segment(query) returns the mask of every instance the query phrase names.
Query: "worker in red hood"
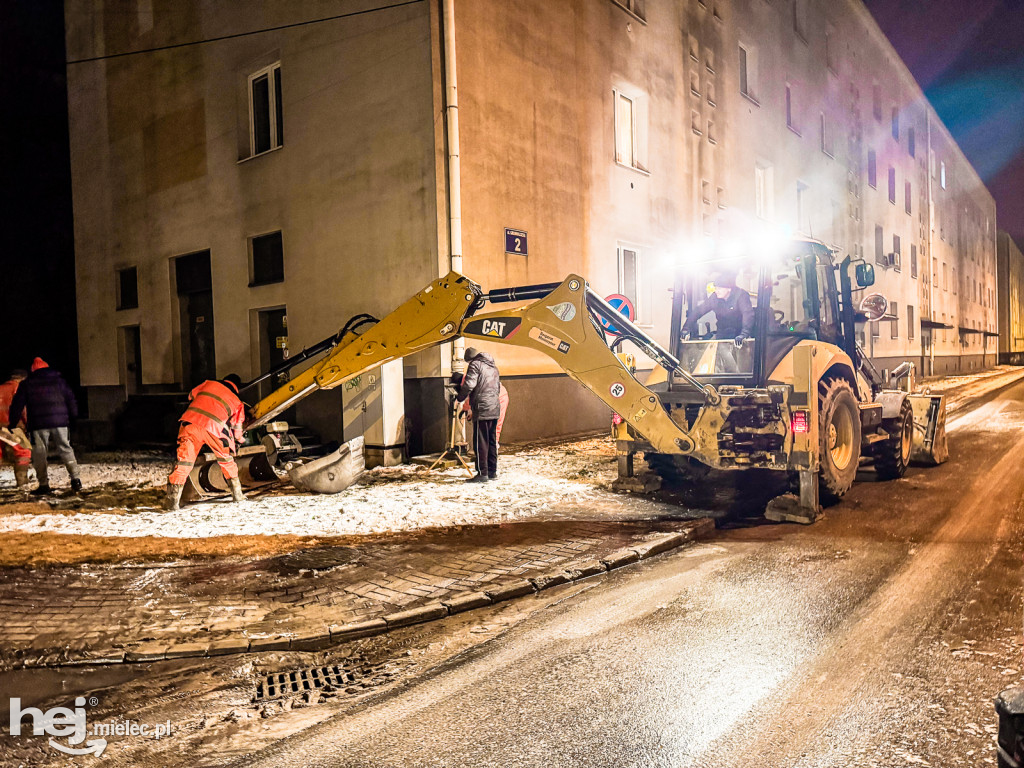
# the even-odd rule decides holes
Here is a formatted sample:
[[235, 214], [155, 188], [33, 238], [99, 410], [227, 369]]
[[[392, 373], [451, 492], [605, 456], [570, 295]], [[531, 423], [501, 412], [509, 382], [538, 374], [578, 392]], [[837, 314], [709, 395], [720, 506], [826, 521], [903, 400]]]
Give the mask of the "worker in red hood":
[[60, 373], [52, 368], [39, 356], [32, 361], [30, 374], [19, 385], [13, 397], [9, 411], [9, 423], [17, 424], [25, 416], [32, 447], [32, 464], [35, 469], [39, 486], [32, 493], [37, 496], [51, 494], [48, 478], [47, 456], [51, 444], [55, 447], [70, 477], [70, 484], [73, 492], [80, 492], [83, 487], [75, 454], [70, 442], [70, 424], [78, 415], [77, 402], [69, 386]]
[[8, 380], [0, 385], [0, 435], [3, 439], [0, 443], [3, 459], [13, 465], [16, 484], [19, 489], [25, 488], [29, 481], [28, 469], [31, 463], [31, 450], [28, 446], [28, 439], [24, 430], [24, 422], [9, 424], [9, 409], [19, 385], [27, 376], [27, 372], [21, 369], [16, 369], [11, 372]]
[[238, 396], [241, 380], [237, 374], [230, 374], [220, 381], [208, 380], [195, 387], [189, 395], [190, 403], [180, 419], [180, 426], [177, 444], [177, 460], [167, 482], [165, 509], [178, 510], [185, 483], [199, 453], [205, 445], [211, 449], [231, 490], [233, 500], [239, 502], [245, 500], [238, 477], [238, 470], [233, 458], [236, 448], [244, 439], [243, 426], [246, 408]]

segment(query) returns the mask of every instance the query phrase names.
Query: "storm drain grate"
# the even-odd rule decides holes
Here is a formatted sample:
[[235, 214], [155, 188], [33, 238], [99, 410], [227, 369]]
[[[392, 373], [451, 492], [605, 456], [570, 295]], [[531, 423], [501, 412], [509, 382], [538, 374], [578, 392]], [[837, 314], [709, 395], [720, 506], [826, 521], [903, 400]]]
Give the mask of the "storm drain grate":
[[328, 685], [336, 687], [345, 687], [353, 684], [359, 674], [334, 666], [326, 666], [269, 675], [259, 683], [256, 696], [257, 701], [323, 688]]

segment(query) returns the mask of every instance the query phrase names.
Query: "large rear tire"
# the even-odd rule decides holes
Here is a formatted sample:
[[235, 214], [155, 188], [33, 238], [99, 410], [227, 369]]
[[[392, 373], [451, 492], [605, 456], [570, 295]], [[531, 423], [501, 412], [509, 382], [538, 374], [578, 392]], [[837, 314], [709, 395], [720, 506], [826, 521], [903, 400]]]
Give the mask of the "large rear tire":
[[910, 461], [913, 439], [913, 414], [910, 402], [905, 399], [902, 404], [898, 417], [884, 426], [889, 431], [890, 437], [877, 445], [874, 464], [878, 477], [883, 480], [891, 480], [901, 478], [905, 473]]
[[819, 490], [823, 502], [836, 502], [852, 487], [859, 465], [861, 450], [861, 428], [859, 407], [852, 388], [844, 379], [825, 379], [819, 383], [819, 425], [820, 457]]

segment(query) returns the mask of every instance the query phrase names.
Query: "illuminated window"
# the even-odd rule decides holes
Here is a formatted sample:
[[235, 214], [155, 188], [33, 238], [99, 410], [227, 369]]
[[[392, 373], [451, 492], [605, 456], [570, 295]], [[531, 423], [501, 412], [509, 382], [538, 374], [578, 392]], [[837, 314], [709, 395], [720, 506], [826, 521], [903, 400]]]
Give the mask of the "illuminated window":
[[645, 18], [645, 0], [611, 0], [617, 5], [625, 9], [643, 21]]
[[283, 146], [283, 115], [281, 73], [281, 67], [279, 62], [262, 69], [248, 77], [248, 84], [250, 119], [250, 152], [255, 155]]
[[757, 49], [752, 45], [740, 44], [739, 49], [739, 82], [741, 94], [756, 102], [759, 88], [758, 77], [758, 62]]
[[946, 189], [946, 170], [945, 163], [941, 161], [940, 166], [940, 184], [942, 189]]
[[620, 245], [618, 251], [619, 293], [625, 296], [632, 302], [636, 315], [636, 322], [641, 325], [649, 325], [651, 321], [651, 306], [652, 300], [651, 281], [644, 272], [644, 265], [641, 249], [632, 246]]
[[627, 95], [619, 91], [614, 91], [615, 103], [615, 159], [618, 163], [647, 173], [646, 162], [647, 139], [646, 118], [646, 100], [638, 94]]

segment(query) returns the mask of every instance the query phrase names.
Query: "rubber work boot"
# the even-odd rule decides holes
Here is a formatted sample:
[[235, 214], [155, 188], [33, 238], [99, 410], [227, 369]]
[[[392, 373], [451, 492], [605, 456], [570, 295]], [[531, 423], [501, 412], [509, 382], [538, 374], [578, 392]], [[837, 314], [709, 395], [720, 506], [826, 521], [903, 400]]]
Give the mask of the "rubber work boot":
[[30, 492], [31, 495], [36, 496], [43, 496], [51, 494], [51, 488], [47, 485], [40, 485], [34, 490]]
[[14, 470], [16, 484], [18, 489], [25, 489], [29, 482], [28, 467], [24, 466], [15, 465]]
[[71, 490], [75, 493], [80, 493], [83, 489], [83, 484], [80, 478], [72, 478], [70, 482]]
[[231, 491], [233, 501], [240, 502], [247, 500], [242, 490], [240, 480], [237, 478], [232, 478], [228, 481]]
[[164, 504], [164, 509], [168, 511], [176, 511], [180, 509], [180, 501], [184, 486], [184, 484], [176, 484], [168, 483], [166, 487], [166, 494]]

